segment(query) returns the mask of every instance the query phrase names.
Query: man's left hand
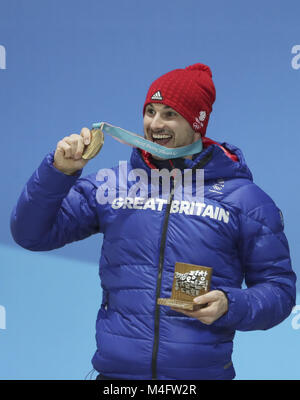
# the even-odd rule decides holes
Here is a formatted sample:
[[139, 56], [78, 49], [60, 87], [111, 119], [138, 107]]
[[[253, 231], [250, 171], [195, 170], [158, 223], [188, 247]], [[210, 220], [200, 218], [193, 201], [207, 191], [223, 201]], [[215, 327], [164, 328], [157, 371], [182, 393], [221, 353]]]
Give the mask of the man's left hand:
[[211, 324], [223, 315], [228, 311], [228, 300], [224, 292], [217, 290], [212, 291], [200, 296], [193, 299], [194, 303], [203, 305], [207, 305], [205, 307], [195, 311], [190, 311], [179, 309], [180, 308], [171, 307], [171, 309], [175, 311], [180, 312], [190, 317], [195, 318], [207, 325]]

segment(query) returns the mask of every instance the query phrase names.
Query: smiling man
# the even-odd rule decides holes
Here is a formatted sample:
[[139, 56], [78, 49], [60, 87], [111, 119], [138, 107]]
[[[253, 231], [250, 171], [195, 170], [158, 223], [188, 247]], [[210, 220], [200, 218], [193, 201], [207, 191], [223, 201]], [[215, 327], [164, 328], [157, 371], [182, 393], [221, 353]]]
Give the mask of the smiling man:
[[[195, 194], [195, 174], [204, 168], [204, 201], [174, 200], [174, 180], [171, 181], [167, 202], [157, 199], [121, 198], [121, 188], [116, 190], [116, 202], [105, 204], [96, 203], [96, 194], [101, 186], [96, 173], [79, 178], [87, 161], [80, 156], [90, 140], [90, 130], [86, 128], [59, 141], [55, 150], [48, 154], [27, 183], [11, 216], [11, 230], [16, 243], [32, 251], [51, 250], [98, 233], [103, 233], [103, 244], [99, 263], [102, 291], [102, 303], [97, 316], [96, 329], [97, 349], [92, 360], [93, 366], [99, 373], [98, 379], [234, 379], [235, 371], [231, 360], [235, 331], [266, 330], [278, 324], [289, 315], [295, 303], [295, 275], [291, 266], [288, 243], [283, 230], [282, 214], [271, 198], [255, 184], [242, 152], [233, 145], [226, 143], [221, 144], [205, 136], [215, 97], [215, 89], [210, 68], [200, 63], [188, 67], [171, 71], [155, 80], [149, 88], [143, 108], [144, 134], [148, 140], [170, 148], [177, 148], [201, 141], [203, 150], [196, 154], [170, 160], [160, 159], [143, 150], [134, 147], [127, 172], [138, 170], [150, 178], [153, 170], [189, 170], [193, 178], [188, 183], [191, 194]], [[213, 268], [211, 291], [193, 300], [204, 307], [197, 311], [189, 312], [158, 305], [157, 298], [170, 298], [176, 261]], [[118, 175], [118, 167], [112, 169]]]
[[[201, 137], [200, 133], [194, 131], [189, 123], [178, 113], [170, 107], [160, 104], [150, 103], [145, 107], [144, 122], [144, 128], [145, 138], [166, 147], [174, 148], [191, 144], [200, 139]], [[186, 156], [189, 158], [192, 156]]]

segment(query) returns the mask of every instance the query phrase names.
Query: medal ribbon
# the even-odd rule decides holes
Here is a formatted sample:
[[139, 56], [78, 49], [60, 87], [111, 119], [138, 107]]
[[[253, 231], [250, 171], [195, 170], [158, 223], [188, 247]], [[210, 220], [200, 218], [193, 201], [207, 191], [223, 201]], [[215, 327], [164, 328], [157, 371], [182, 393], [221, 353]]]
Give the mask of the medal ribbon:
[[193, 143], [189, 145], [175, 148], [168, 148], [158, 144], [150, 141], [137, 134], [128, 131], [123, 129], [104, 122], [96, 123], [92, 125], [93, 129], [100, 129], [104, 133], [108, 134], [120, 142], [135, 147], [142, 149], [148, 152], [161, 158], [166, 159], [180, 158], [188, 155], [192, 155], [201, 152], [203, 148], [202, 140], [200, 139]]

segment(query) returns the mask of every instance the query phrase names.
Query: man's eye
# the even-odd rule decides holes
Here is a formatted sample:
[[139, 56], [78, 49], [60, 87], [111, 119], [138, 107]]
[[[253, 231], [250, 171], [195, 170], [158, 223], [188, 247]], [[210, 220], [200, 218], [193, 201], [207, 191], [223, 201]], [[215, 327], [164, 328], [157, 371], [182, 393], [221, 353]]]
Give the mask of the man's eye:
[[172, 118], [170, 117], [174, 117], [178, 114], [177, 113], [173, 111], [169, 111], [166, 113], [167, 117]]
[[152, 108], [148, 108], [147, 110], [147, 114], [152, 115], [154, 115], [154, 110]]

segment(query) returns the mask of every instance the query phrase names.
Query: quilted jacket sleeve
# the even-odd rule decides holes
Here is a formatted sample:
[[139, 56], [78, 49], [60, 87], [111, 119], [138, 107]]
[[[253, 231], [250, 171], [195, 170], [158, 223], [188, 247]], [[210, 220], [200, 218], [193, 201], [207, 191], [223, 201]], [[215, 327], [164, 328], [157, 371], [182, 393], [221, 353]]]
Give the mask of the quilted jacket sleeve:
[[80, 177], [82, 170], [77, 171], [76, 175], [70, 176], [64, 174], [56, 169], [53, 165], [54, 151], [47, 155], [39, 167], [33, 174], [25, 186], [15, 207], [12, 212], [10, 225], [13, 238], [19, 245], [29, 250], [36, 251], [43, 251], [50, 250], [64, 246], [65, 244], [85, 238], [100, 231], [99, 223], [96, 211], [96, 198], [95, 194], [96, 188], [90, 179]]
[[[262, 204], [248, 211], [244, 209], [240, 216], [240, 255], [245, 277], [246, 289], [221, 286], [217, 288], [225, 292], [229, 301], [229, 311], [213, 324], [217, 327], [226, 327], [243, 331], [268, 329], [280, 323], [289, 315], [295, 303], [296, 292], [295, 285], [296, 277], [292, 269], [288, 243], [283, 230], [283, 220], [281, 212], [269, 197], [267, 201], [264, 199]], [[263, 191], [255, 193], [258, 198]]]

